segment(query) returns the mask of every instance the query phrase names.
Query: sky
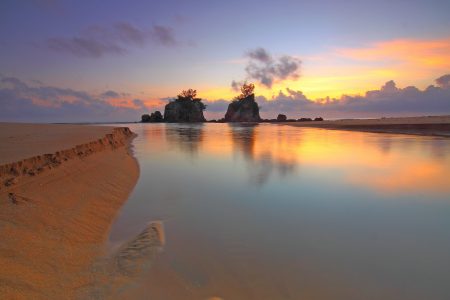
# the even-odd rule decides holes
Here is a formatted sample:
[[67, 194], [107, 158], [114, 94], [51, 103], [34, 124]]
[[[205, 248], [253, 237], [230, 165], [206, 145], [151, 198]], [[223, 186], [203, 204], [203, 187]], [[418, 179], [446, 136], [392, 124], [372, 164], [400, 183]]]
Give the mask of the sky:
[[291, 118], [322, 116], [330, 118], [450, 114], [450, 8], [450, 0], [419, 1], [415, 0], [367, 1], [314, 0], [280, 1], [251, 0], [159, 1], [125, 1], [1, 0], [0, 8], [0, 121], [67, 122], [139, 121], [141, 114], [163, 109], [168, 100], [184, 89], [194, 88], [207, 105], [206, 118], [218, 118], [224, 115], [228, 102], [238, 94], [236, 88], [244, 82], [253, 82], [262, 117], [270, 118], [284, 112]]

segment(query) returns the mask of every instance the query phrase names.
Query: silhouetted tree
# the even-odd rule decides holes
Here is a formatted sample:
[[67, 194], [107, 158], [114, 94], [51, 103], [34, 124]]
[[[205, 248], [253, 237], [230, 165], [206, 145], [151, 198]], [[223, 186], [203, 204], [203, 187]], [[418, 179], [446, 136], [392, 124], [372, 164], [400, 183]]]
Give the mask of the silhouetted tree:
[[253, 83], [244, 83], [242, 87], [241, 88], [241, 94], [234, 99], [238, 100], [246, 98], [254, 93], [254, 89], [255, 87]]
[[188, 100], [192, 100], [196, 99], [197, 91], [193, 89], [187, 89], [189, 90], [184, 90], [179, 94], [177, 95], [178, 99]]

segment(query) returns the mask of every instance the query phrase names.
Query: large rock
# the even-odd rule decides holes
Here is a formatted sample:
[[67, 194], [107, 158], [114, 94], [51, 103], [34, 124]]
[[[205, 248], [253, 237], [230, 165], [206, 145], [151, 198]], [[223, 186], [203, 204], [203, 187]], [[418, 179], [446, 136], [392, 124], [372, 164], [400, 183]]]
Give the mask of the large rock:
[[188, 99], [178, 98], [169, 103], [165, 106], [164, 117], [164, 121], [169, 122], [204, 122], [207, 120], [204, 118], [203, 111], [205, 106], [200, 99]]
[[151, 113], [151, 115], [146, 114], [142, 115], [141, 120], [143, 123], [152, 122], [150, 123], [157, 122], [163, 122], [163, 117], [160, 111], [156, 111], [153, 113]]
[[229, 105], [227, 111], [225, 115], [225, 122], [257, 122], [261, 121], [258, 104], [256, 103], [254, 93], [244, 98], [232, 101]]

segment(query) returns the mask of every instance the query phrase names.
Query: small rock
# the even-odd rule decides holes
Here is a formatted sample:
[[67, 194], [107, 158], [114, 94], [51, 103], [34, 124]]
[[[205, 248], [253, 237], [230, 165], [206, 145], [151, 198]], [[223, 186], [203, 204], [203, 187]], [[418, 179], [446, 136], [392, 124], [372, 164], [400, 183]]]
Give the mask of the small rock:
[[6, 180], [5, 179], [4, 185], [6, 186], [10, 186], [14, 185], [18, 183], [18, 179], [15, 177], [11, 178], [10, 178]]
[[283, 114], [279, 114], [277, 117], [277, 121], [280, 122], [285, 122], [287, 120], [287, 116]]
[[14, 193], [8, 193], [8, 196], [10, 200], [12, 203], [17, 205], [18, 203], [17, 199]]

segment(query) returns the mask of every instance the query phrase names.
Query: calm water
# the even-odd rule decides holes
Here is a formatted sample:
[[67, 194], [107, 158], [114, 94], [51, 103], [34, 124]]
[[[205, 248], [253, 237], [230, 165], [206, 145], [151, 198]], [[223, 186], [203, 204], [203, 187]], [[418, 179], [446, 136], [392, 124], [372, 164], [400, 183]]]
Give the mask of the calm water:
[[192, 125], [170, 124], [136, 124], [129, 127], [139, 135], [134, 141], [134, 150], [141, 169], [140, 179], [130, 199], [125, 205], [112, 229], [111, 243], [118, 244], [137, 234], [152, 220], [163, 220], [167, 243], [163, 252], [140, 283], [142, 299], [207, 299], [214, 296], [229, 299], [450, 299], [450, 139], [414, 136], [379, 134], [300, 128], [270, 124], [259, 125], [199, 124]]

